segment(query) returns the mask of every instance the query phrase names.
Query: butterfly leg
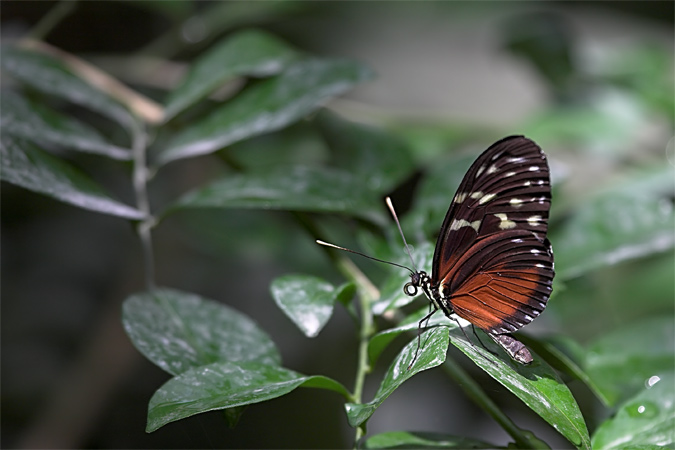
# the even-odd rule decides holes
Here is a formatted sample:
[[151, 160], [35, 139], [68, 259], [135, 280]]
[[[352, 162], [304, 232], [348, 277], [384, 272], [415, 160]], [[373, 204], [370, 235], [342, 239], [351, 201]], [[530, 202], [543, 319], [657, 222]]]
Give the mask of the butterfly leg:
[[497, 357], [497, 353], [491, 351], [482, 341], [476, 331], [476, 329], [474, 325], [472, 323], [472, 330], [474, 335], [477, 339], [483, 348], [493, 355]]
[[[418, 339], [418, 343], [414, 358], [409, 365], [407, 369], [410, 370], [410, 369], [416, 360], [421, 346], [421, 332], [422, 328], [426, 328], [426, 325], [423, 326], [424, 323], [429, 321], [432, 316], [439, 310], [434, 306], [432, 310], [423, 318], [420, 321], [418, 325], [418, 333], [417, 337]], [[430, 308], [431, 310], [431, 305]]]

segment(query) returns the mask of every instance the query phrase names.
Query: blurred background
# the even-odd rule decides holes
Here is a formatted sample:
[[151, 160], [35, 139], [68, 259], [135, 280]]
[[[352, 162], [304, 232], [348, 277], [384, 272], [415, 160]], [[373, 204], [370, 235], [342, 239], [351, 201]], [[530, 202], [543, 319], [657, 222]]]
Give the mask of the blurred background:
[[[673, 2], [183, 2], [73, 2], [46, 37], [47, 43], [84, 58], [159, 102], [182, 74], [186, 63], [220, 37], [252, 25], [266, 29], [306, 52], [356, 59], [376, 70], [377, 78], [329, 105], [344, 117], [388, 129], [409, 145], [421, 163], [421, 173], [446, 151], [475, 155], [501, 136], [523, 133], [535, 139], [549, 155], [560, 214], [599, 186], [620, 186], [624, 174], [675, 163], [673, 144]], [[80, 210], [3, 183], [2, 188], [2, 446], [34, 448], [334, 448], [351, 446], [353, 437], [338, 396], [326, 391], [301, 389], [279, 399], [249, 407], [236, 428], [229, 429], [218, 412], [175, 422], [149, 435], [144, 432], [148, 399], [169, 376], [141, 357], [124, 334], [120, 322], [121, 301], [143, 287], [142, 256], [133, 228], [125, 221]], [[202, 211], [176, 214], [160, 225], [154, 236], [158, 283], [223, 301], [253, 318], [278, 344], [286, 367], [308, 374], [327, 374], [351, 388], [356, 356], [355, 328], [346, 313], [339, 308], [319, 337], [307, 340], [272, 303], [267, 286], [278, 275], [300, 272], [341, 280], [320, 251], [285, 213], [258, 211]], [[635, 256], [650, 255], [584, 275], [582, 267], [528, 332], [562, 331], [583, 344], [642, 315], [673, 314], [675, 288], [672, 239]], [[510, 438], [437, 370], [415, 376], [384, 403], [369, 422], [369, 434], [400, 429], [455, 433], [506, 445]], [[152, 187], [155, 208], [214, 174], [206, 157], [169, 166]], [[300, 123], [283, 132], [234, 146], [231, 151], [251, 160], [274, 165], [273, 148], [281, 145], [320, 160]], [[2, 1], [2, 43], [8, 43], [32, 31], [58, 2]], [[562, 448], [570, 444], [495, 383], [475, 372], [487, 390], [517, 423]], [[131, 204], [133, 198], [126, 167], [79, 154], [75, 160], [99, 181]], [[591, 427], [605, 417], [588, 391], [571, 383]], [[415, 178], [398, 190], [404, 211], [416, 185]], [[672, 208], [675, 190], [664, 193], [664, 208]], [[377, 387], [375, 375], [364, 396], [369, 400]], [[615, 254], [617, 262], [631, 257]]]

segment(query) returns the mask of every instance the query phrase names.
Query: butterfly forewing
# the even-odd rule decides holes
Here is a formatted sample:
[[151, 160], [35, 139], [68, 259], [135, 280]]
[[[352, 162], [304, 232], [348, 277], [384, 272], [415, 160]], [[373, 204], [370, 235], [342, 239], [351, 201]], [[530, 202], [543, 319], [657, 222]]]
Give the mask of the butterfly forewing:
[[547, 230], [548, 212], [550, 208], [550, 192], [549, 171], [545, 156], [539, 147], [532, 141], [521, 136], [514, 136], [499, 141], [486, 150], [470, 167], [458, 189], [444, 220], [435, 250], [432, 273], [432, 280], [439, 281], [478, 237], [513, 229], [527, 229], [544, 237]]
[[521, 136], [514, 136], [499, 141], [486, 150], [471, 166], [459, 187], [443, 223], [434, 256], [431, 285], [441, 293], [442, 301], [448, 302], [452, 310], [478, 327], [494, 334], [516, 331], [541, 313], [550, 295], [553, 276], [553, 255], [546, 237], [550, 200], [549, 170], [545, 155], [534, 142]]

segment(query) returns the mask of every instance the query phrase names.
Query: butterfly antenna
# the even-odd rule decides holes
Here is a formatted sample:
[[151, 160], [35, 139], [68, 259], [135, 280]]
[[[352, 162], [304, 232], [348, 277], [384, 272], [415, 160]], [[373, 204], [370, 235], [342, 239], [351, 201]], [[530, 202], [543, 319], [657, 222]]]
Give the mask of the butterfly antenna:
[[398, 218], [392, 203], [390, 197], [386, 197], [386, 203], [396, 223], [403, 240], [405, 247], [406, 252], [411, 260], [412, 265], [416, 272], [420, 272], [419, 271], [412, 257], [411, 253], [410, 248], [407, 242]]
[[338, 246], [321, 240], [316, 240], [317, 244], [345, 251], [356, 254], [369, 259], [391, 265], [406, 269], [412, 274], [414, 274], [413, 270], [405, 266], [392, 262], [372, 257], [363, 253], [356, 251], [343, 247]]

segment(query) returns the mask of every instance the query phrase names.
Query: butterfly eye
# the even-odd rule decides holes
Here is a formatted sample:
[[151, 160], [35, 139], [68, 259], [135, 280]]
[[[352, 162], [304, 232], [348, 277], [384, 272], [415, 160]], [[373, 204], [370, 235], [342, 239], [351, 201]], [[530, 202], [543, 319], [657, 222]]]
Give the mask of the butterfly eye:
[[405, 294], [409, 296], [413, 297], [417, 295], [418, 289], [416, 285], [411, 282], [407, 283], [406, 283], [403, 289]]

